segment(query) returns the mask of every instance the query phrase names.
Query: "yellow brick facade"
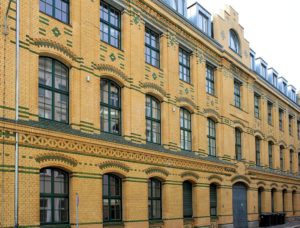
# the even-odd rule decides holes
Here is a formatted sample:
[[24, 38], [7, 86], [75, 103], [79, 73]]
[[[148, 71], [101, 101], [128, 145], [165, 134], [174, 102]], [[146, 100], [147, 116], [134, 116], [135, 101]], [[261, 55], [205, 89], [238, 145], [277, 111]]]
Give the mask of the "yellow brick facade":
[[[8, 22], [8, 35], [1, 34], [0, 45], [0, 90], [1, 162], [0, 185], [1, 192], [0, 227], [14, 227], [14, 196], [15, 132], [19, 133], [20, 154], [19, 223], [20, 227], [40, 227], [40, 169], [47, 167], [57, 167], [69, 173], [69, 227], [76, 227], [76, 192], [79, 196], [79, 226], [92, 228], [113, 227], [137, 228], [152, 227], [168, 228], [233, 227], [233, 186], [237, 183], [243, 183], [247, 188], [247, 207], [249, 227], [258, 226], [258, 188], [262, 188], [262, 212], [271, 212], [271, 190], [275, 189], [274, 204], [276, 213], [284, 211], [290, 220], [300, 217], [299, 141], [297, 135], [297, 120], [300, 116], [300, 106], [292, 102], [258, 77], [250, 68], [250, 57], [243, 53], [250, 53], [249, 42], [243, 38], [243, 29], [238, 23], [237, 13], [231, 8], [224, 11], [224, 15], [214, 17], [215, 37], [219, 44], [206, 37], [183, 19], [158, 1], [126, 0], [113, 2], [123, 9], [121, 17], [121, 50], [100, 41], [100, 0], [70, 0], [70, 24], [63, 23], [39, 11], [39, 0], [21, 1], [20, 106], [20, 121], [15, 123], [15, 2], [10, 6]], [[58, 60], [69, 68], [69, 121], [67, 125], [39, 119], [38, 96], [39, 56], [47, 56]], [[122, 107], [121, 136], [111, 136], [100, 132], [100, 78], [109, 78], [121, 86]], [[122, 222], [115, 224], [102, 222], [102, 175], [113, 172], [122, 178]], [[154, 96], [161, 102], [161, 145], [153, 145], [146, 142], [145, 99], [147, 94]], [[154, 222], [148, 220], [148, 180], [153, 177], [162, 181], [162, 220]], [[145, 28], [148, 24], [160, 31], [160, 69], [145, 63]], [[182, 107], [190, 111], [192, 126], [192, 151], [180, 151], [180, 111]], [[191, 83], [180, 81], [178, 59], [179, 45], [191, 49]], [[193, 219], [183, 219], [183, 193], [182, 183], [188, 179], [193, 185]], [[213, 119], [216, 123], [217, 157], [213, 158], [208, 157], [207, 118]], [[228, 49], [228, 35], [223, 40], [221, 30], [227, 34], [230, 28], [235, 28], [241, 39], [241, 56]], [[206, 93], [206, 62], [215, 66], [215, 96]], [[217, 185], [217, 217], [210, 217], [210, 192], [209, 185], [213, 183]], [[242, 129], [242, 161], [235, 160], [235, 128]], [[234, 107], [234, 79], [241, 81], [241, 109]], [[261, 167], [256, 167], [255, 136], [261, 137]], [[254, 91], [261, 95], [260, 118], [254, 118]], [[274, 169], [269, 170], [268, 141], [273, 141], [273, 159]], [[273, 125], [268, 124], [267, 101], [273, 101]], [[284, 146], [284, 172], [280, 171], [279, 147]], [[284, 129], [279, 131], [279, 107], [284, 110]], [[290, 114], [294, 116], [292, 134], [289, 134], [288, 118]], [[284, 210], [282, 197], [283, 190], [287, 190]], [[6, 10], [8, 1], [1, 0], [2, 7]], [[294, 150], [291, 168], [289, 150]], [[4, 18], [5, 11], [1, 10], [0, 18]]]

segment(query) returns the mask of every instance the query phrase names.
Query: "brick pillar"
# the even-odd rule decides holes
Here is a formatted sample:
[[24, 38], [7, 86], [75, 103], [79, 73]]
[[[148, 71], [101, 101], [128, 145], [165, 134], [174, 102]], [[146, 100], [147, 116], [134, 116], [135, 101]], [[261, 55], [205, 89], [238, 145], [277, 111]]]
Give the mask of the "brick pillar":
[[262, 212], [266, 213], [270, 213], [271, 211], [271, 190], [267, 189], [265, 189], [262, 193]]
[[283, 192], [281, 190], [277, 190], [275, 193], [275, 212], [279, 212], [283, 211]]
[[210, 224], [210, 204], [209, 195], [210, 197], [209, 189], [209, 185], [205, 184], [197, 184], [193, 189], [193, 209], [194, 225], [196, 227], [202, 227], [209, 226]]
[[148, 181], [134, 181], [127, 178], [123, 183], [123, 221], [126, 221], [124, 228], [134, 228], [147, 227], [148, 225]]
[[[90, 222], [92, 223], [88, 227], [95, 228], [102, 228], [102, 186], [102, 180], [98, 179], [86, 178], [79, 178], [74, 176], [70, 178], [69, 204], [70, 206], [69, 210], [70, 220], [70, 224], [76, 224], [76, 193], [78, 193], [79, 199], [78, 213], [79, 219], [79, 223]], [[71, 226], [75, 228], [75, 225]]]
[[183, 193], [183, 189], [182, 184], [177, 184], [166, 182], [163, 184], [162, 191], [162, 206], [163, 204], [162, 212], [162, 216], [165, 220], [164, 221], [164, 228], [179, 228], [183, 227]]
[[219, 186], [217, 190], [217, 203], [218, 223], [219, 225], [226, 224], [232, 224], [233, 222], [233, 216], [232, 197], [232, 190], [231, 186], [230, 188], [226, 186]]

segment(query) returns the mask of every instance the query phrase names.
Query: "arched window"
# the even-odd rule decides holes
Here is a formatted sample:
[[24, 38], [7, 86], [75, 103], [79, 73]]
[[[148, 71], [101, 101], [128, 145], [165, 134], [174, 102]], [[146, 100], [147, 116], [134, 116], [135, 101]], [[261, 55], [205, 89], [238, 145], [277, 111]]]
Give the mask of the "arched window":
[[258, 190], [258, 213], [261, 214], [262, 210], [262, 197], [263, 189], [261, 186]]
[[208, 132], [207, 136], [208, 142], [208, 154], [211, 156], [216, 156], [216, 125], [215, 123], [212, 119], [208, 118]]
[[181, 145], [181, 149], [184, 150], [190, 151], [191, 149], [191, 139], [192, 141], [191, 134], [192, 133], [191, 126], [191, 116], [190, 112], [183, 108], [180, 108], [180, 133]]
[[240, 129], [239, 128], [235, 128], [235, 148], [236, 156], [236, 160], [241, 160], [242, 158], [242, 133]]
[[286, 207], [286, 202], [287, 190], [284, 189], [282, 192], [282, 207], [284, 212], [285, 212], [287, 208]]
[[240, 44], [239, 39], [237, 34], [234, 30], [230, 29], [230, 43], [229, 45], [232, 50], [238, 54], [240, 54]]
[[271, 192], [271, 212], [275, 212], [275, 197], [276, 189], [272, 189]]
[[261, 165], [260, 159], [261, 161], [261, 155], [260, 150], [261, 140], [260, 138], [256, 136], [255, 139], [255, 143], [256, 159], [256, 165], [259, 166]]
[[215, 184], [211, 184], [210, 187], [210, 216], [217, 216], [217, 186]]
[[284, 147], [282, 146], [280, 146], [280, 168], [282, 172], [284, 169]]
[[100, 103], [101, 108], [100, 113], [101, 131], [103, 132], [115, 134], [120, 135], [121, 131], [121, 90], [119, 86], [114, 82], [110, 80], [106, 79], [101, 79], [101, 84], [100, 88], [101, 92], [101, 105]]
[[268, 143], [268, 150], [269, 164], [269, 168], [271, 168], [272, 170], [273, 166], [273, 143], [274, 142], [270, 141]]
[[162, 202], [161, 185], [161, 181], [155, 178], [150, 178], [148, 182], [148, 211], [149, 219], [152, 220], [161, 219], [162, 217]]
[[40, 171], [40, 222], [42, 225], [65, 224], [69, 224], [69, 174], [59, 169], [53, 168], [45, 168]]
[[193, 214], [193, 199], [192, 195], [193, 187], [192, 183], [188, 181], [184, 181], [186, 182], [183, 182], [183, 210], [184, 218], [192, 218]]
[[65, 23], [69, 23], [69, 0], [40, 0], [40, 11], [63, 22]]
[[160, 102], [155, 98], [151, 96], [147, 95], [146, 98], [146, 138], [148, 142], [150, 142], [160, 144], [161, 142], [161, 117]]
[[122, 182], [121, 178], [113, 174], [107, 174], [103, 175], [103, 221], [106, 222], [110, 222], [121, 221], [122, 219]]
[[54, 59], [46, 57], [40, 57], [39, 60], [39, 117], [45, 119], [52, 120], [64, 123], [68, 123], [69, 117], [69, 70], [65, 65], [58, 61]]

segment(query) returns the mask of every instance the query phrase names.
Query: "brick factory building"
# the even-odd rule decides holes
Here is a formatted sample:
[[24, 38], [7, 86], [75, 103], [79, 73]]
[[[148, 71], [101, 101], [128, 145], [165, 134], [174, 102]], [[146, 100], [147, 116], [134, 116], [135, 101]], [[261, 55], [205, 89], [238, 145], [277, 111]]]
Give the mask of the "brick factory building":
[[[0, 210], [0, 228], [14, 227], [15, 215], [15, 161], [19, 160], [18, 173], [18, 222], [20, 227], [64, 228], [68, 227], [107, 228], [196, 228], [213, 227], [232, 228], [257, 227], [262, 213], [285, 212], [287, 221], [300, 218], [300, 105], [298, 101], [296, 88], [250, 49], [236, 11], [229, 6], [218, 15], [212, 15], [198, 3], [188, 5], [184, 0], [21, 0], [19, 86], [19, 103], [16, 103], [16, 1], [1, 0], [1, 25], [8, 9], [7, 28], [1, 26], [0, 52], [0, 131], [1, 135]], [[15, 159], [16, 140], [18, 144], [19, 159]], [[17, 106], [20, 111], [16, 120]]]

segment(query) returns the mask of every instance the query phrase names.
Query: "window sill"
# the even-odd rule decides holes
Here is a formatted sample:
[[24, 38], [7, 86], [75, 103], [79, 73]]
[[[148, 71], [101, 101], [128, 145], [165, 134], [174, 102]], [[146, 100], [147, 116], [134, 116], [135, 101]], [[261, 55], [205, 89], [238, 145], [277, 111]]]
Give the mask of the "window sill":
[[[69, 22], [68, 23], [60, 20], [52, 16], [47, 14], [47, 13], [40, 11], [39, 12], [44, 15], [45, 15], [50, 18], [63, 24], [72, 28], [73, 28], [73, 27], [70, 22], [70, 18], [69, 18]], [[70, 17], [70, 15], [68, 16]]]
[[241, 107], [238, 107], [233, 104], [230, 105], [232, 106], [238, 110], [247, 114], [249, 113]]
[[152, 225], [163, 225], [164, 223], [162, 219], [158, 219], [156, 220], [149, 220], [149, 224]]
[[184, 80], [179, 78], [180, 82], [181, 82], [193, 87], [194, 85], [193, 86], [192, 82], [184, 81]]
[[[119, 51], [124, 52], [124, 50], [120, 47], [121, 48], [117, 47], [116, 47], [112, 45], [107, 42], [104, 41], [100, 39], [100, 42], [104, 43], [104, 44], [109, 46]], [[122, 46], [122, 45], [121, 44], [121, 46]]]
[[218, 216], [216, 215], [212, 216], [210, 216], [212, 222], [213, 221], [217, 221], [218, 220]]
[[216, 99], [217, 99], [219, 98], [215, 95], [217, 94], [213, 94], [206, 92], [207, 95], [212, 97]]
[[159, 65], [159, 67], [157, 66], [151, 65], [153, 64], [147, 63], [145, 60], [145, 64], [150, 65], [148, 66], [153, 67], [162, 72], [163, 72], [162, 67], [161, 69]]
[[185, 218], [184, 219], [184, 224], [190, 224], [194, 222], [194, 218], [192, 217], [187, 217]]
[[49, 123], [58, 124], [64, 126], [69, 126], [70, 125], [69, 122], [62, 122], [51, 119], [43, 118], [44, 117], [39, 117], [39, 121], [42, 122], [47, 123], [51, 124]]
[[40, 227], [43, 228], [71, 228], [71, 225], [69, 224], [50, 224], [46, 225], [48, 224], [42, 225], [42, 223]]
[[121, 222], [105, 222], [103, 223], [103, 227], [108, 227], [115, 228], [124, 227], [124, 222], [120, 221]]
[[229, 46], [229, 49], [234, 53], [240, 57], [242, 57], [242, 55], [234, 50], [234, 49]]

